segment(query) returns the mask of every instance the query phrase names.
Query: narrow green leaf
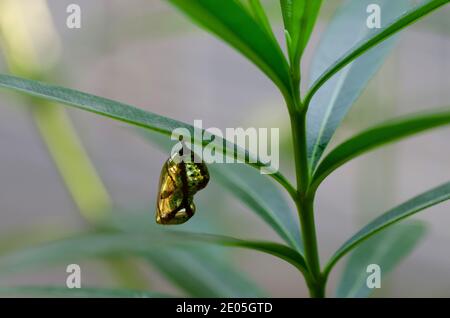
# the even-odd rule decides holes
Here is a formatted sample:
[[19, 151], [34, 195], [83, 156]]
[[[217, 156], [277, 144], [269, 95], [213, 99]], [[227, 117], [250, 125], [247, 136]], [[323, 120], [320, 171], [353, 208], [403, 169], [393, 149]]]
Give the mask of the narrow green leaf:
[[145, 219], [139, 218], [113, 218], [111, 227], [134, 234], [140, 233], [143, 234], [154, 233], [157, 235], [162, 231], [164, 236], [167, 237], [168, 242], [201, 243], [212, 245], [236, 247], [251, 249], [272, 255], [280, 258], [295, 266], [301, 271], [305, 271], [306, 265], [303, 255], [293, 248], [280, 244], [272, 242], [248, 240], [242, 240], [220, 235], [205, 234], [201, 233], [211, 228], [211, 224], [204, 224], [200, 227], [198, 223], [192, 228], [190, 224], [186, 224], [188, 231], [172, 231], [162, 230], [153, 224], [145, 222]]
[[[391, 39], [367, 52], [343, 70], [323, 83], [313, 99], [307, 113], [307, 123], [308, 129], [307, 133], [308, 155], [312, 172], [315, 168], [332, 137], [351, 107], [360, 95], [370, 80], [383, 63], [395, 41]], [[311, 76], [312, 80], [320, 79], [328, 67], [347, 54], [349, 48], [358, 51], [361, 38], [363, 42], [376, 36], [380, 31], [366, 27], [367, 16], [366, 9], [369, 4], [377, 4], [381, 7], [382, 19], [381, 30], [387, 29], [392, 21], [397, 21], [404, 10], [411, 7], [412, 3], [408, 0], [353, 0], [338, 10], [328, 27], [313, 60]]]
[[121, 121], [140, 127], [146, 128], [167, 135], [171, 135], [173, 130], [179, 127], [187, 129], [193, 133], [193, 127], [182, 122], [168, 118], [121, 103], [86, 93], [41, 82], [8, 75], [0, 74], [0, 86], [48, 100], [52, 100], [60, 103]]
[[[408, 256], [426, 234], [426, 226], [421, 222], [409, 222], [398, 224], [387, 230], [372, 237], [360, 245], [351, 255], [346, 265], [336, 292], [336, 296], [342, 298], [360, 298], [367, 297], [375, 290], [367, 287], [367, 279], [371, 273], [367, 271], [367, 267], [372, 264], [380, 265], [381, 274], [381, 278], [384, 279], [388, 273], [392, 271], [403, 259]], [[382, 283], [381, 288], [384, 288]]]
[[330, 259], [324, 270], [325, 276], [329, 273], [338, 260], [351, 250], [376, 233], [391, 225], [427, 208], [447, 200], [450, 199], [450, 182], [448, 182], [417, 196], [394, 208], [383, 214], [368, 224], [355, 234], [338, 249]]
[[[176, 234], [153, 232], [145, 235], [141, 233], [137, 234], [130, 233], [126, 234], [122, 233], [106, 234], [102, 233], [92, 234], [84, 234], [8, 253], [0, 257], [0, 273], [5, 275], [31, 269], [35, 270], [58, 264], [72, 264], [84, 259], [113, 258], [119, 258], [136, 257], [150, 262], [165, 274], [170, 273], [178, 273], [178, 276], [172, 276], [171, 280], [192, 296], [199, 297], [209, 296], [198, 287], [201, 286], [214, 297], [256, 297], [263, 296], [262, 292], [228, 262], [220, 262], [215, 253], [205, 254], [201, 257], [194, 257], [200, 253], [198, 244], [201, 237], [196, 236], [190, 240], [190, 233], [185, 233], [181, 236]], [[220, 282], [214, 279], [214, 275], [220, 275], [226, 269], [228, 279]], [[217, 238], [217, 244], [229, 245], [228, 238]], [[209, 243], [216, 243], [208, 235]], [[164, 259], [172, 262], [162, 263]], [[209, 274], [204, 274], [207, 268]], [[171, 268], [162, 268], [163, 265]], [[180, 250], [175, 249], [182, 248], [184, 252]], [[235, 246], [240, 246], [237, 242]]]
[[249, 7], [252, 13], [256, 20], [265, 30], [275, 43], [278, 43], [272, 29], [272, 27], [264, 9], [260, 1], [261, 0], [247, 0], [249, 4]]
[[251, 241], [241, 240], [224, 236], [173, 231], [155, 232], [145, 235], [141, 233], [107, 233], [85, 234], [68, 238], [13, 252], [0, 256], [0, 273], [8, 274], [30, 268], [34, 269], [52, 264], [64, 262], [65, 263], [88, 258], [136, 256], [146, 259], [150, 257], [152, 252], [157, 252], [159, 248], [180, 247], [187, 249], [194, 244], [200, 243], [252, 249], [270, 254], [283, 259], [306, 273], [306, 266], [303, 257], [293, 249], [277, 243], [258, 241]]
[[298, 269], [305, 274], [307, 273], [307, 268], [306, 263], [302, 255], [290, 247], [277, 243], [272, 242], [260, 241], [241, 240], [225, 236], [209, 234], [190, 233], [177, 231], [174, 231], [170, 233], [174, 238], [185, 239], [192, 242], [198, 242], [221, 245], [224, 246], [244, 248], [251, 249], [273, 255], [286, 261]]
[[304, 257], [300, 253], [293, 249], [287, 246], [280, 244], [272, 242], [252, 241], [235, 241], [234, 242], [230, 241], [228, 243], [224, 242], [225, 245], [245, 248], [252, 249], [272, 255], [282, 259], [289, 263], [295, 267], [302, 272], [305, 276], [309, 275], [306, 263]]
[[336, 169], [352, 159], [366, 152], [383, 145], [421, 132], [441, 126], [450, 124], [450, 110], [444, 110], [439, 112], [410, 115], [410, 116], [390, 121], [371, 128], [351, 138], [335, 148], [327, 155], [319, 165], [313, 176], [312, 187], [315, 190], [323, 180]]
[[[169, 242], [174, 240], [169, 234], [168, 242], [155, 249], [150, 249], [144, 259], [150, 263], [171, 282], [192, 297], [262, 297], [266, 295], [244, 272], [234, 266], [222, 247], [211, 244], [200, 244], [194, 240], [190, 245], [182, 246], [174, 245]], [[123, 211], [119, 213], [114, 213], [109, 225], [110, 228], [133, 235], [167, 235], [166, 228], [149, 221], [148, 210], [137, 214]], [[182, 225], [183, 230], [190, 232], [218, 231], [217, 227], [203, 219], [202, 222], [192, 222]]]
[[279, 46], [260, 24], [235, 0], [168, 0], [174, 5], [200, 25], [220, 38], [232, 46], [244, 55], [260, 68], [279, 88], [284, 96], [290, 91], [290, 81], [288, 64]]
[[[174, 129], [179, 128], [185, 128], [189, 133], [190, 139], [194, 134], [194, 127], [188, 124], [121, 103], [93, 95], [70, 89], [35, 81], [7, 75], [0, 74], [0, 86], [22, 92], [37, 97], [55, 101], [70, 106], [104, 116], [166, 135], [171, 136]], [[230, 155], [236, 157], [237, 153], [245, 154], [246, 158], [250, 158], [246, 162], [253, 167], [258, 169], [269, 166], [260, 161], [255, 156], [239, 146], [229, 142], [218, 136], [214, 136], [218, 145], [223, 145], [215, 150], [221, 152], [225, 155]], [[268, 175], [281, 183], [287, 179], [281, 173], [278, 172]], [[203, 145], [207, 145], [210, 141], [203, 141]]]
[[305, 13], [305, 9], [306, 1], [304, 0], [297, 1], [291, 0], [280, 0], [281, 9], [282, 13], [285, 31], [287, 48], [289, 54], [289, 58], [292, 66], [295, 57], [295, 53], [299, 45], [299, 41], [301, 29], [301, 20]]
[[292, 209], [287, 203], [285, 198], [276, 186], [269, 180], [257, 172], [243, 165], [221, 164], [211, 165], [212, 179], [218, 182], [244, 203], [265, 221], [268, 225], [272, 227], [285, 242], [303, 254], [303, 245], [299, 229], [300, 228], [298, 218], [292, 213]]
[[150, 252], [149, 260], [158, 270], [164, 274], [167, 279], [188, 293], [191, 297], [262, 297], [266, 295], [255, 286], [253, 282], [246, 277], [243, 272], [236, 269], [222, 256], [203, 248], [205, 246], [196, 246], [188, 249], [175, 247], [168, 249], [161, 249], [154, 252]]
[[100, 234], [82, 234], [56, 240], [25, 248], [12, 251], [2, 252], [0, 256], [0, 273], [4, 274], [8, 274], [31, 269], [39, 269], [49, 265], [61, 263], [65, 263], [69, 264], [81, 259], [108, 257], [120, 257], [126, 255], [142, 256], [149, 250], [157, 248], [159, 243], [161, 246], [166, 241], [162, 235], [155, 235], [152, 241], [144, 239], [141, 237], [131, 237], [124, 235]]
[[291, 65], [299, 65], [299, 60], [308, 42], [311, 35], [321, 6], [322, 0], [315, 0], [311, 1], [307, 0], [280, 0], [281, 9], [282, 13], [285, 30], [285, 34], [287, 35], [287, 47], [289, 54]]
[[301, 42], [300, 40], [299, 55], [301, 56], [306, 47], [308, 43], [312, 33], [318, 17], [322, 2], [322, 0], [317, 0], [313, 1], [306, 1], [306, 7], [305, 9], [306, 13], [304, 17], [301, 22], [301, 27], [303, 31], [300, 36]]
[[[435, 10], [449, 3], [449, 0], [424, 0], [420, 5], [415, 7], [404, 14], [384, 27], [379, 29], [363, 39], [356, 44], [349, 50], [338, 60], [324, 71], [315, 81], [311, 87], [305, 99], [305, 104], [308, 105], [312, 98], [322, 85], [330, 79], [334, 75], [362, 54], [373, 47], [389, 38], [396, 33], [410, 25], [416, 22], [421, 18]], [[383, 14], [389, 13], [384, 11], [383, 10]]]
[[174, 297], [172, 296], [156, 292], [142, 291], [137, 291], [125, 289], [111, 289], [101, 288], [85, 287], [73, 289], [70, 289], [66, 287], [50, 286], [16, 286], [12, 287], [0, 287], [0, 294], [8, 296], [30, 296], [66, 298], [163, 298]]

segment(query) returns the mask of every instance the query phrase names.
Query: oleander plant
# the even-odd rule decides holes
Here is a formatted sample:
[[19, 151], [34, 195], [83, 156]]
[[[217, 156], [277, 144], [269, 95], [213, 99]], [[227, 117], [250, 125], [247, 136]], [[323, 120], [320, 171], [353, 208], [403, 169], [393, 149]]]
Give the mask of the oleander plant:
[[[249, 208], [278, 234], [283, 243], [239, 237], [218, 235], [213, 225], [206, 223], [191, 230], [154, 224], [154, 206], [136, 216], [118, 216], [103, 184], [79, 142], [62, 105], [122, 122], [135, 129], [136, 134], [167, 152], [173, 144], [170, 137], [174, 129], [182, 127], [193, 133], [194, 126], [112, 100], [47, 83], [52, 79], [29, 58], [15, 45], [18, 39], [2, 20], [1, 4], [9, 1], [0, 0], [0, 31], [3, 53], [11, 74], [0, 74], [0, 85], [3, 89], [15, 91], [28, 103], [30, 111], [67, 187], [88, 225], [87, 231], [40, 242], [25, 239], [30, 233], [21, 234], [22, 243], [13, 248], [3, 243], [0, 250], [0, 274], [11, 273], [27, 268], [44, 267], [57, 263], [75, 262], [80, 259], [100, 258], [116, 273], [123, 285], [121, 289], [86, 287], [75, 289], [53, 286], [0, 286], [2, 293], [33, 294], [72, 297], [160, 297], [169, 296], [152, 287], [150, 291], [144, 287], [134, 260], [139, 259], [152, 266], [180, 289], [183, 295], [194, 297], [258, 297], [267, 295], [240, 270], [236, 268], [218, 246], [235, 247], [255, 250], [282, 259], [294, 267], [303, 278], [311, 297], [326, 297], [328, 279], [335, 266], [344, 256], [349, 255], [335, 297], [368, 297], [373, 290], [367, 284], [367, 264], [377, 264], [384, 275], [391, 270], [417, 245], [425, 231], [421, 222], [403, 220], [450, 198], [450, 182], [439, 185], [379, 215], [349, 238], [324, 262], [320, 259], [315, 217], [315, 196], [322, 183], [339, 168], [351, 160], [372, 150], [423, 132], [450, 124], [450, 107], [408, 115], [368, 128], [329, 150], [329, 143], [349, 111], [393, 48], [398, 34], [422, 18], [433, 19], [432, 12], [448, 9], [449, 0], [357, 0], [343, 1], [321, 36], [320, 42], [314, 52], [309, 74], [302, 73], [303, 59], [324, 0], [280, 0], [278, 7], [284, 27], [284, 38], [277, 36], [264, 4], [257, 0], [167, 0], [171, 5], [195, 23], [239, 52], [267, 76], [282, 96], [289, 116], [295, 169], [295, 183], [280, 172], [264, 175], [258, 171], [267, 164], [261, 161], [245, 164], [209, 164], [210, 183], [215, 183]], [[381, 9], [382, 22], [380, 27], [371, 28], [366, 25], [367, 7], [375, 2]], [[235, 145], [224, 141], [219, 151], [235, 153]], [[200, 212], [194, 218], [203, 218]], [[156, 198], [157, 193], [148, 193]]]

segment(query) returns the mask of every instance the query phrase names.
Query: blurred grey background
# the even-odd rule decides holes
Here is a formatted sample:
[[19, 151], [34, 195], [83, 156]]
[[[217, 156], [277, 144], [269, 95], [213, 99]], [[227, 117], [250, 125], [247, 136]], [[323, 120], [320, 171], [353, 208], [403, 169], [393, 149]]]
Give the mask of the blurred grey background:
[[[48, 3], [56, 29], [62, 41], [60, 62], [56, 82], [60, 85], [113, 99], [190, 123], [195, 119], [202, 119], [205, 127], [279, 127], [283, 143], [282, 171], [293, 179], [287, 111], [277, 90], [254, 65], [221, 42], [192, 24], [182, 15], [163, 1], [133, 0], [49, 0]], [[435, 130], [370, 153], [354, 160], [340, 169], [324, 183], [317, 196], [316, 211], [322, 262], [366, 221], [410, 197], [450, 179], [450, 127]], [[450, 105], [450, 11], [448, 7], [427, 17], [401, 34], [398, 45], [356, 104], [333, 140], [334, 145], [370, 125], [404, 114]], [[83, 227], [83, 223], [62, 183], [27, 111], [17, 94], [1, 89], [0, 94], [0, 234], [41, 224], [54, 226], [64, 231], [71, 231]], [[116, 204], [126, 213], [127, 209], [148, 209], [149, 223], [154, 221], [154, 202], [160, 169], [167, 155], [144, 142], [123, 124], [80, 111], [70, 110], [70, 114], [101, 176], [107, 185]], [[385, 281], [379, 296], [450, 296], [450, 203], [446, 202], [428, 210], [415, 217], [427, 221], [430, 231], [426, 239]], [[274, 297], [308, 296], [303, 280], [292, 266], [269, 256], [250, 251], [232, 250], [230, 255], [237, 264]], [[224, 233], [244, 238], [278, 239], [270, 229], [243, 205], [218, 189], [213, 193], [227, 201], [220, 209], [199, 212], [216, 215], [226, 223]], [[325, 1], [303, 64], [305, 75], [321, 34], [339, 1]], [[35, 273], [21, 274], [9, 278], [8, 282], [64, 282], [66, 268], [62, 266]], [[66, 28], [66, 5], [75, 2], [82, 7], [82, 29]], [[97, 262], [87, 262], [85, 273], [93, 284], [112, 284], [108, 275], [98, 268]], [[265, 1], [275, 24], [276, 31], [282, 41], [281, 17], [277, 9], [278, 0]], [[159, 291], [171, 291], [173, 287], [151, 271], [147, 274]], [[334, 290], [343, 261], [331, 275], [329, 293]], [[200, 203], [215, 199], [202, 192], [198, 199]], [[0, 62], [2, 74], [7, 72], [4, 63]]]

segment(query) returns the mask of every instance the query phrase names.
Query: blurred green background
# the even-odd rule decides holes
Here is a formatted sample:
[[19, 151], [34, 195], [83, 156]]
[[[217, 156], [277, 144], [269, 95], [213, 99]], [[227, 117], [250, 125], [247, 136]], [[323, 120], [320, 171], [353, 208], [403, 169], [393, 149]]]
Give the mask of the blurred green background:
[[[54, 83], [116, 100], [190, 123], [195, 119], [202, 119], [205, 127], [279, 127], [282, 139], [281, 170], [293, 179], [287, 110], [277, 90], [254, 66], [224, 44], [193, 25], [182, 15], [163, 1], [151, 0], [78, 0], [82, 13], [82, 29], [67, 29], [66, 24], [68, 0], [13, 0], [22, 10], [12, 19], [19, 33], [10, 35], [3, 30], [2, 53], [7, 52], [6, 36], [19, 46], [10, 57], [3, 54], [0, 63], [2, 73], [14, 72], [25, 77], [43, 77]], [[42, 115], [33, 110], [34, 101], [2, 90], [0, 97], [0, 226], [1, 247], [10, 249], [85, 229], [105, 212], [90, 213], [85, 220], [79, 210], [102, 211], [112, 205], [122, 219], [135, 219], [137, 214], [146, 214], [149, 227], [154, 221], [154, 206], [160, 170], [168, 155], [146, 142], [125, 125], [79, 111], [67, 110], [71, 120], [100, 178], [88, 179], [86, 184], [73, 184], [72, 192], [68, 191], [43, 140]], [[383, 211], [423, 191], [448, 180], [450, 176], [450, 128], [442, 128], [368, 154], [346, 165], [326, 181], [318, 194], [316, 208], [319, 240], [322, 260], [327, 257], [362, 224]], [[399, 115], [450, 105], [450, 11], [447, 7], [422, 20], [401, 34], [397, 46], [356, 104], [333, 140], [335, 144], [371, 125]], [[378, 296], [450, 296], [450, 281], [444, 278], [450, 275], [449, 242], [450, 206], [448, 202], [432, 208], [428, 213], [418, 216], [430, 225], [429, 234], [413, 253], [385, 280]], [[246, 207], [214, 183], [196, 197], [198, 214], [187, 224], [178, 227], [241, 237], [279, 241], [278, 237]], [[288, 264], [271, 256], [251, 251], [219, 248], [219, 253], [264, 290], [269, 295], [279, 297], [307, 296], [307, 290], [298, 272]], [[133, 259], [132, 267], [122, 271], [140, 276], [126, 280], [130, 286], [181, 295], [174, 283], [159, 271]], [[0, 279], [1, 285], [32, 284], [65, 285], [65, 264], [4, 275]], [[81, 261], [83, 283], [94, 286], [123, 286], [114, 271], [106, 270], [102, 260]], [[341, 1], [325, 1], [304, 60], [303, 71], [307, 75], [309, 64], [324, 28]], [[278, 1], [264, 1], [281, 42], [283, 37]], [[335, 288], [343, 261], [331, 275], [330, 290]], [[19, 29], [26, 26], [31, 37], [20, 42]], [[8, 19], [2, 7], [9, 0], [0, 0], [0, 22]], [[92, 195], [91, 199], [83, 194], [75, 201], [78, 186]], [[37, 231], [37, 235], [27, 242], [24, 234]], [[56, 114], [53, 123], [61, 123], [61, 114]], [[68, 175], [78, 170], [66, 165]], [[101, 180], [106, 185], [107, 193], [101, 191]], [[36, 59], [26, 55], [33, 51]]]

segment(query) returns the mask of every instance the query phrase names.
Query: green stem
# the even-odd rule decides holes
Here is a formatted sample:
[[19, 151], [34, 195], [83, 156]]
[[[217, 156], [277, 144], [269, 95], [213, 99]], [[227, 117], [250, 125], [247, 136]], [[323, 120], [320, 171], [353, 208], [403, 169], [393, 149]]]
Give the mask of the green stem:
[[301, 103], [299, 90], [300, 82], [299, 72], [291, 72], [293, 86], [291, 98], [286, 99], [290, 117], [294, 151], [295, 168], [297, 184], [296, 196], [294, 199], [300, 220], [301, 230], [303, 240], [305, 248], [305, 257], [310, 276], [307, 279], [307, 283], [311, 297], [318, 298], [325, 297], [325, 282], [321, 272], [314, 215], [314, 192], [309, 192], [310, 180], [310, 174], [307, 153], [306, 109]]
[[325, 284], [325, 280], [322, 280], [308, 284], [308, 287], [310, 292], [310, 296], [313, 298], [324, 298], [326, 297]]
[[324, 297], [323, 293], [324, 283], [320, 268], [320, 261], [318, 251], [317, 236], [315, 226], [313, 204], [313, 198], [309, 198], [301, 195], [300, 199], [296, 202], [302, 231], [302, 235], [305, 247], [305, 257], [310, 273], [310, 281], [308, 286], [312, 297]]

